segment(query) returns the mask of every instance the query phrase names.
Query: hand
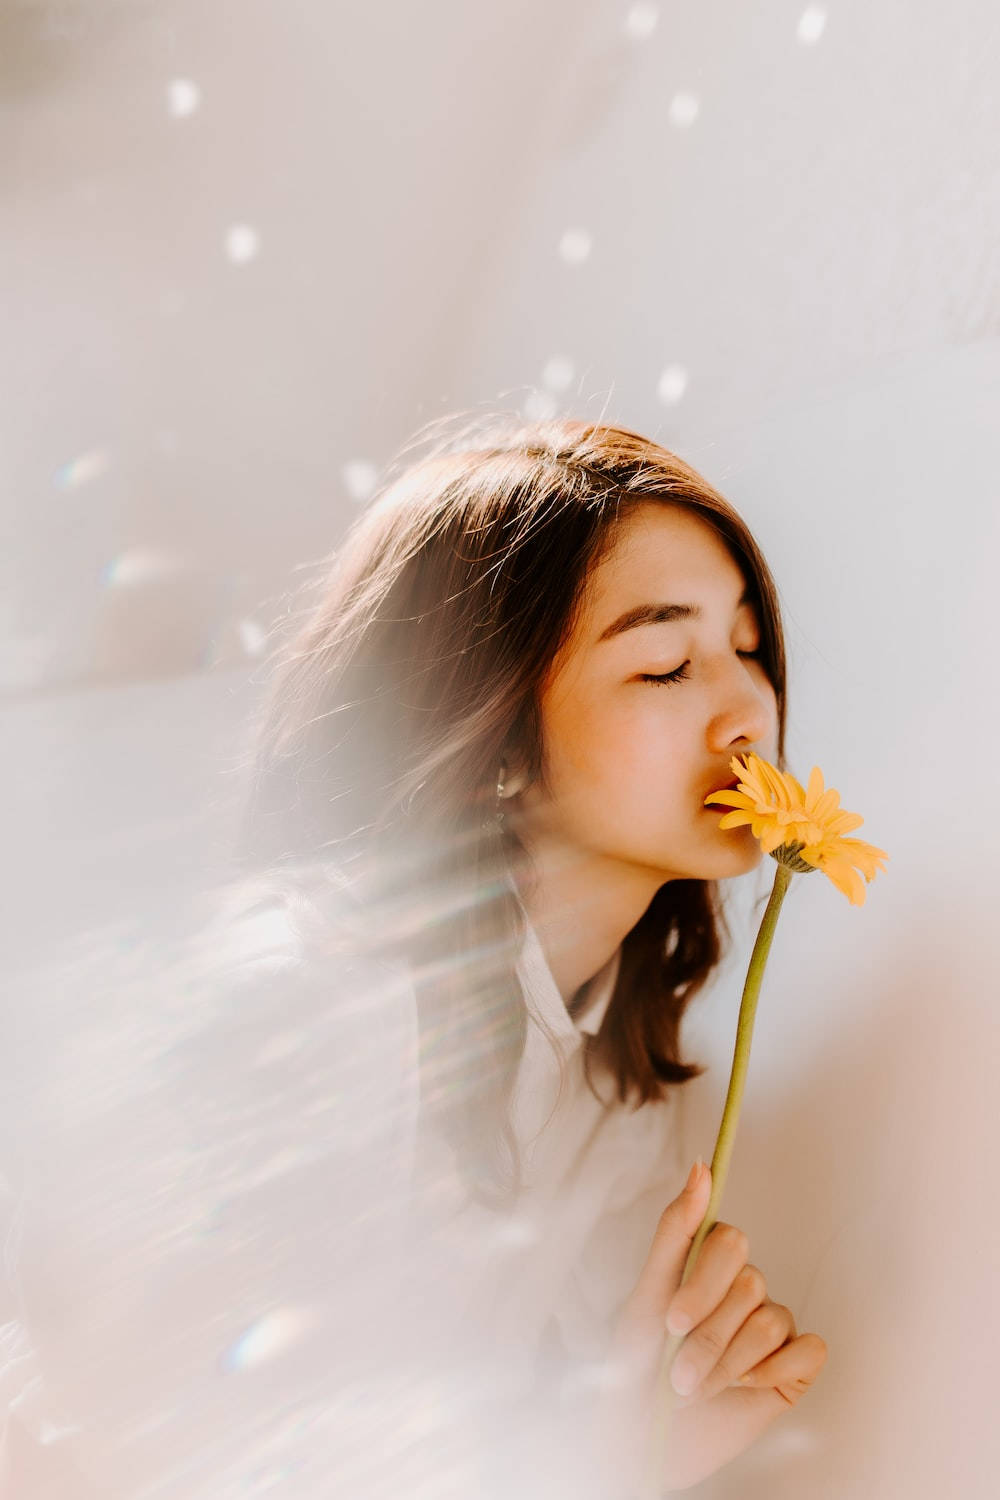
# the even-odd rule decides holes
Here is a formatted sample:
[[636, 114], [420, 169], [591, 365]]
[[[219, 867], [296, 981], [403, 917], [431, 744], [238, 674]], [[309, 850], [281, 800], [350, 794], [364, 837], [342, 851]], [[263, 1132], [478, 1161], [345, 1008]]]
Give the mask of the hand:
[[[765, 1278], [758, 1268], [749, 1264], [747, 1235], [730, 1224], [717, 1223], [704, 1241], [688, 1282], [680, 1284], [688, 1252], [706, 1211], [711, 1188], [711, 1170], [704, 1165], [694, 1183], [668, 1205], [660, 1219], [647, 1262], [617, 1324], [608, 1355], [618, 1384], [604, 1397], [599, 1425], [608, 1475], [620, 1489], [623, 1479], [637, 1485], [645, 1457], [656, 1378], [669, 1326], [680, 1334], [685, 1318], [690, 1329], [671, 1369], [672, 1384], [685, 1392], [675, 1397], [670, 1419], [667, 1471], [662, 1477], [664, 1489], [684, 1489], [716, 1471], [748, 1447], [773, 1420], [794, 1406], [816, 1379], [828, 1355], [825, 1341], [814, 1333], [797, 1334], [791, 1310], [768, 1297]], [[693, 1384], [682, 1379], [685, 1366], [693, 1378]]]

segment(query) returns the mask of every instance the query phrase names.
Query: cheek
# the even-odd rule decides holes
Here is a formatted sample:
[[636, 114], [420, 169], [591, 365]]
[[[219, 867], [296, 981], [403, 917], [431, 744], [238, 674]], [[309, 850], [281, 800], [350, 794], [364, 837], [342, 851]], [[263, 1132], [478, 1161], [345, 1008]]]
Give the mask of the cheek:
[[565, 787], [567, 783], [599, 790], [619, 800], [647, 795], [651, 776], [661, 781], [672, 771], [680, 770], [682, 734], [655, 700], [656, 687], [631, 684], [615, 692], [609, 691], [598, 698], [579, 693], [552, 704], [544, 724], [548, 735], [550, 768], [554, 784]]
[[606, 729], [594, 708], [581, 695], [563, 700], [543, 715], [543, 730], [550, 776], [556, 788], [582, 781], [593, 775], [595, 767], [603, 758]]

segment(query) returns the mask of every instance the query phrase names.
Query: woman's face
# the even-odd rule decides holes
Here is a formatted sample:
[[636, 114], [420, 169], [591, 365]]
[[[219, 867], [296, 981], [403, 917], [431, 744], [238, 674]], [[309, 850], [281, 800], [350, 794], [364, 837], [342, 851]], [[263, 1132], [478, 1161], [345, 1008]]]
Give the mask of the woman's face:
[[[536, 853], [542, 844], [566, 857], [630, 866], [635, 874], [648, 872], [656, 885], [673, 878], [716, 879], [743, 873], [760, 862], [760, 847], [748, 828], [719, 831], [720, 811], [704, 808], [704, 796], [734, 779], [729, 759], [752, 748], [770, 761], [776, 759], [778, 722], [775, 692], [756, 653], [762, 640], [754, 607], [740, 601], [747, 582], [721, 539], [702, 520], [674, 505], [644, 502], [622, 521], [612, 551], [592, 572], [581, 616], [552, 666], [541, 696], [544, 775], [516, 798], [519, 834]], [[668, 607], [673, 619], [627, 621], [627, 613]], [[675, 682], [649, 680], [675, 673]]]

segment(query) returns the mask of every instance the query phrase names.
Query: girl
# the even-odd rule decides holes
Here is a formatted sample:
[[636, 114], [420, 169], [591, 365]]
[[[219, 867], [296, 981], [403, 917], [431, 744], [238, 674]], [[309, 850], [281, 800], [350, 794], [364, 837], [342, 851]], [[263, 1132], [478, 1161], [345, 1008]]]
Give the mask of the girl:
[[[388, 988], [414, 1020], [413, 1068], [385, 1054], [384, 1110], [409, 1167], [414, 1230], [406, 1252], [414, 1368], [433, 1356], [450, 1369], [489, 1370], [490, 1401], [505, 1393], [505, 1433], [488, 1462], [500, 1494], [559, 1491], [546, 1459], [563, 1465], [568, 1489], [625, 1494], [637, 1479], [666, 1319], [688, 1336], [672, 1371], [678, 1402], [663, 1487], [683, 1488], [726, 1464], [802, 1394], [822, 1368], [826, 1345], [770, 1297], [740, 1229], [718, 1223], [682, 1289], [684, 1257], [707, 1207], [711, 1173], [701, 1165], [681, 1190], [679, 1099], [701, 1068], [680, 1056], [683, 1012], [721, 959], [719, 882], [754, 869], [761, 851], [747, 828], [722, 832], [705, 795], [734, 781], [729, 760], [752, 749], [774, 762], [784, 753], [785, 663], [778, 599], [766, 562], [739, 515], [688, 465], [650, 440], [618, 427], [563, 420], [523, 425], [500, 419], [458, 432], [398, 474], [351, 530], [300, 633], [280, 661], [265, 719], [247, 837], [256, 856], [312, 870], [318, 941], [361, 966], [373, 1019]], [[535, 1422], [511, 1458], [510, 1429], [523, 1433], [529, 1410]]]

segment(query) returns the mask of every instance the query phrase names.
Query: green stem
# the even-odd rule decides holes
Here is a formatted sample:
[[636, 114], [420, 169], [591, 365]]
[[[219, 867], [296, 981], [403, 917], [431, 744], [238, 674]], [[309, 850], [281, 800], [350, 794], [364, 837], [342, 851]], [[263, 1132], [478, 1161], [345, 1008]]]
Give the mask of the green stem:
[[[793, 871], [779, 862], [769, 901], [762, 920], [751, 957], [740, 1006], [734, 1055], [727, 1096], [711, 1165], [712, 1185], [706, 1212], [688, 1253], [680, 1284], [684, 1285], [690, 1276], [704, 1240], [716, 1224], [735, 1140], [749, 1060], [757, 1002], [777, 920]], [[671, 1367], [685, 1336], [668, 1333], [657, 1377], [645, 1477], [640, 1500], [659, 1500], [666, 1453], [670, 1414], [674, 1405], [674, 1392], [670, 1380]]]

